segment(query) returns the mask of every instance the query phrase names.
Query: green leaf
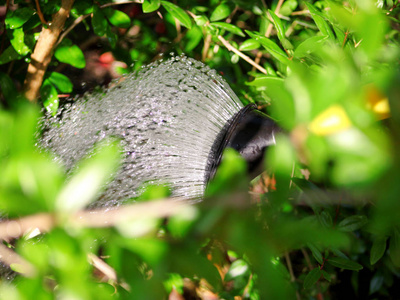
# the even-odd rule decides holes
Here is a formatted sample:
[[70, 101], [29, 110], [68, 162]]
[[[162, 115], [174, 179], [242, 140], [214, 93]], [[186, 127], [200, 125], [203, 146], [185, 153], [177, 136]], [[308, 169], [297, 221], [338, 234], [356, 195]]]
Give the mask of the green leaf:
[[230, 15], [231, 11], [231, 6], [226, 3], [221, 3], [221, 4], [217, 6], [211, 14], [210, 19], [212, 22], [221, 20], [226, 18]]
[[304, 289], [308, 289], [312, 287], [315, 283], [316, 284], [321, 277], [322, 275], [321, 270], [318, 268], [320, 267], [316, 267], [307, 274], [304, 280], [304, 281], [303, 285]]
[[113, 25], [120, 28], [127, 28], [131, 25], [131, 21], [129, 16], [123, 12], [115, 9], [109, 8], [105, 8], [103, 11], [104, 14], [110, 22]]
[[234, 25], [228, 23], [220, 22], [214, 22], [209, 25], [214, 26], [223, 29], [232, 33], [243, 37], [245, 36], [242, 30], [238, 27]]
[[331, 282], [332, 278], [332, 277], [329, 273], [324, 270], [322, 270], [322, 274], [325, 279], [329, 282]]
[[166, 10], [184, 26], [189, 29], [190, 29], [192, 25], [190, 17], [187, 14], [183, 9], [172, 3], [167, 1], [161, 1], [161, 3]]
[[316, 51], [320, 49], [328, 38], [327, 36], [314, 36], [312, 37], [307, 39], [297, 46], [297, 47], [294, 52], [294, 56], [299, 58], [307, 56]]
[[274, 57], [282, 63], [286, 65], [290, 65], [290, 62], [286, 53], [274, 42], [272, 40], [258, 34], [259, 33], [254, 33], [246, 30], [246, 33], [251, 37], [261, 43], [262, 46]]
[[327, 228], [332, 228], [333, 224], [332, 216], [331, 215], [328, 211], [324, 210], [324, 212], [323, 210], [319, 216], [319, 219], [322, 225]]
[[7, 100], [11, 101], [16, 98], [17, 92], [15, 85], [14, 85], [12, 80], [6, 73], [0, 72], [0, 92], [4, 97]]
[[311, 16], [316, 24], [321, 33], [326, 36], [329, 36], [330, 39], [334, 40], [335, 38], [331, 29], [329, 25], [325, 20], [321, 13], [317, 11], [317, 9], [311, 4], [306, 2], [305, 4], [306, 4], [311, 14]]
[[108, 26], [106, 36], [107, 36], [107, 40], [108, 40], [112, 48], [115, 48], [118, 40], [118, 38], [117, 34], [112, 31], [110, 26]]
[[60, 62], [66, 63], [77, 68], [81, 69], [85, 67], [86, 63], [84, 55], [82, 51], [78, 46], [73, 44], [70, 40], [66, 39], [64, 39], [64, 40], [56, 49], [54, 55]]
[[13, 11], [9, 11], [7, 14], [5, 21], [7, 28], [12, 29], [18, 28], [20, 27], [28, 21], [35, 13], [35, 11], [30, 8], [26, 7], [22, 7], [17, 9]]
[[250, 272], [249, 267], [247, 262], [242, 259], [236, 259], [231, 265], [228, 271], [225, 276], [224, 280], [227, 281], [229, 281], [239, 277], [242, 277], [248, 275]]
[[370, 257], [370, 261], [371, 265], [373, 265], [381, 259], [385, 252], [387, 245], [387, 237], [379, 237], [374, 240], [371, 248]]
[[149, 13], [155, 11], [160, 7], [161, 1], [162, 0], [144, 0], [143, 5], [142, 3], [142, 8], [144, 13]]
[[5, 64], [11, 61], [19, 59], [23, 57], [17, 53], [12, 45], [10, 45], [10, 46], [6, 48], [0, 56], [0, 65], [3, 64]]
[[54, 116], [57, 112], [59, 104], [59, 100], [57, 91], [56, 89], [51, 83], [48, 79], [45, 79], [40, 89], [40, 95], [42, 99], [44, 107], [46, 108], [46, 110]]
[[25, 44], [25, 40], [24, 39], [25, 35], [23, 29], [24, 28], [17, 28], [13, 30], [10, 30], [7, 32], [9, 36], [11, 44], [19, 55], [24, 56], [31, 52], [30, 48]]
[[239, 46], [239, 50], [244, 51], [249, 51], [257, 49], [260, 47], [260, 43], [257, 40], [253, 39], [247, 39]]
[[298, 6], [298, 2], [295, 0], [286, 0], [281, 7], [281, 8], [279, 11], [280, 14], [285, 16], [289, 16], [296, 8]]
[[200, 27], [196, 25], [195, 25], [189, 30], [188, 30], [185, 36], [185, 40], [187, 40], [187, 42], [185, 44], [185, 52], [189, 52], [196, 48], [196, 47], [201, 41], [203, 37], [203, 33]]
[[281, 41], [286, 38], [285, 35], [285, 31], [281, 20], [272, 10], [268, 10], [268, 11], [272, 18], [275, 28], [277, 32], [277, 35], [280, 41]]
[[385, 276], [379, 271], [377, 271], [372, 278], [370, 282], [369, 294], [371, 295], [372, 294], [380, 290], [382, 286], [385, 281]]
[[104, 36], [106, 33], [108, 29], [109, 25], [102, 11], [98, 6], [99, 5], [94, 4], [93, 7], [93, 13], [91, 21], [92, 21], [92, 25], [94, 33], [99, 36]]
[[327, 262], [331, 264], [333, 266], [343, 269], [351, 270], [356, 271], [363, 269], [363, 266], [351, 260], [340, 257], [334, 257], [327, 259]]
[[393, 263], [396, 267], [400, 267], [400, 231], [396, 228], [394, 228], [393, 233], [393, 234], [390, 239], [389, 248], [389, 254], [391, 259]]
[[321, 252], [320, 251], [314, 244], [308, 243], [307, 246], [311, 251], [313, 256], [319, 264], [323, 265], [323, 257]]
[[110, 179], [111, 175], [116, 171], [121, 152], [119, 142], [107, 140], [104, 140], [95, 146], [93, 153], [89, 154], [86, 159], [80, 162], [74, 174], [62, 189], [56, 199], [55, 207], [58, 212], [63, 213], [72, 213], [82, 209], [92, 202]]
[[173, 216], [169, 217], [167, 227], [172, 236], [176, 238], [181, 238], [185, 236], [193, 226], [194, 221], [200, 216], [197, 210], [194, 206], [187, 206], [187, 207], [179, 211], [175, 214]]
[[368, 223], [368, 220], [366, 216], [360, 215], [353, 215], [355, 216], [351, 216], [344, 219], [338, 224], [338, 229], [342, 231], [349, 232], [351, 232], [359, 229]]
[[73, 84], [72, 83], [68, 77], [60, 73], [56, 72], [52, 72], [48, 78], [48, 79], [60, 92], [64, 93], [68, 93], [72, 92], [73, 88]]

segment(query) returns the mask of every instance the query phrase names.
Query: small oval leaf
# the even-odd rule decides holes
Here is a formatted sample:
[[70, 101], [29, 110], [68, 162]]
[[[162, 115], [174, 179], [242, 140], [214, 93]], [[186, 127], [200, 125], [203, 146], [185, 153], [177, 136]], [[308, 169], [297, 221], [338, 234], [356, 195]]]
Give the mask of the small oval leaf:
[[54, 87], [48, 79], [45, 79], [40, 89], [40, 95], [42, 99], [44, 107], [46, 108], [46, 110], [54, 116], [57, 112], [59, 104], [59, 100], [57, 91], [55, 87]]
[[239, 46], [239, 50], [244, 51], [249, 51], [257, 49], [260, 47], [260, 43], [254, 39], [247, 39]]
[[221, 20], [226, 18], [230, 15], [231, 11], [231, 7], [226, 3], [222, 3], [216, 7], [212, 13], [210, 17], [210, 19], [212, 22]]
[[351, 232], [359, 229], [368, 223], [368, 220], [366, 216], [360, 215], [354, 215], [356, 216], [351, 216], [344, 219], [338, 224], [338, 229], [342, 231], [349, 232]]
[[370, 261], [371, 265], [373, 265], [381, 259], [385, 252], [387, 245], [387, 237], [379, 237], [374, 240], [371, 248], [370, 257]]
[[245, 36], [242, 30], [238, 27], [234, 25], [228, 23], [220, 22], [214, 22], [209, 25], [214, 26], [223, 29], [232, 33], [243, 37]]
[[161, 1], [159, 0], [144, 0], [143, 4], [142, 5], [142, 9], [144, 13], [149, 13], [155, 11], [160, 7]]
[[321, 271], [318, 266], [317, 268], [315, 268], [308, 273], [305, 278], [304, 281], [303, 285], [304, 289], [308, 289], [312, 287], [315, 283], [316, 284], [321, 277], [322, 275]]
[[334, 257], [330, 258], [326, 261], [329, 263], [333, 266], [344, 269], [358, 271], [364, 268], [363, 267], [363, 266], [351, 260], [340, 257]]
[[113, 25], [120, 28], [127, 28], [130, 26], [131, 22], [130, 18], [128, 15], [121, 11], [115, 9], [109, 8], [105, 8], [103, 11], [104, 14], [110, 22]]
[[103, 36], [105, 35], [107, 31], [109, 26], [107, 20], [104, 15], [102, 11], [97, 5], [93, 5], [93, 12], [91, 22], [92, 20], [92, 25], [94, 33], [99, 36]]
[[84, 55], [82, 51], [78, 46], [73, 44], [70, 40], [64, 40], [64, 42], [59, 45], [56, 50], [54, 54], [54, 55], [58, 61], [69, 64], [77, 68], [81, 69], [85, 67], [86, 63]]
[[192, 24], [191, 25], [191, 20], [187, 13], [181, 8], [174, 4], [170, 2], [166, 1], [161, 1], [161, 3], [166, 10], [176, 19], [184, 26], [189, 29], [191, 28]]
[[24, 8], [19, 8], [13, 11], [9, 11], [4, 22], [8, 28], [13, 29], [18, 28], [25, 24], [35, 13], [35, 11], [30, 8], [26, 7], [22, 7]]
[[64, 93], [68, 93], [72, 92], [73, 88], [73, 84], [72, 83], [68, 77], [60, 73], [56, 72], [52, 72], [48, 78], [48, 79], [60, 92]]

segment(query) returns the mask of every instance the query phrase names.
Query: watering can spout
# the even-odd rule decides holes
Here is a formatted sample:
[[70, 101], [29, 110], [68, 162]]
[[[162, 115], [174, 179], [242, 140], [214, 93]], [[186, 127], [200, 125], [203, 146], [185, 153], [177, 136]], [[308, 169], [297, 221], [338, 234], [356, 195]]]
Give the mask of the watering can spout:
[[229, 123], [229, 127], [224, 130], [223, 135], [219, 140], [218, 150], [216, 152], [215, 158], [208, 179], [212, 179], [221, 160], [223, 150], [226, 148], [232, 148], [239, 152], [242, 157], [246, 160], [248, 167], [248, 172], [250, 177], [253, 178], [259, 175], [263, 169], [263, 159], [266, 149], [270, 146], [275, 144], [275, 137], [277, 133], [281, 131], [274, 121], [265, 114], [258, 110], [257, 110], [255, 105], [250, 104], [239, 111]]

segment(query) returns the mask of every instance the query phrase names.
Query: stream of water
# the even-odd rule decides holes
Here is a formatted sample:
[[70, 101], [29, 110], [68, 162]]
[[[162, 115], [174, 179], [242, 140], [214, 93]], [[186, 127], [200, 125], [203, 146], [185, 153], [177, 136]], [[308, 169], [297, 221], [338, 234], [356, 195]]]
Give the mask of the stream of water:
[[139, 196], [146, 184], [166, 184], [171, 187], [172, 195], [192, 199], [200, 199], [205, 191], [207, 169], [214, 142], [220, 132], [227, 123], [243, 106], [240, 101], [224, 80], [214, 71], [200, 62], [184, 57], [174, 58], [149, 65], [136, 75], [130, 75], [105, 93], [96, 93], [88, 95], [65, 107], [60, 113], [61, 117], [46, 117], [44, 124], [43, 146], [56, 154], [57, 160], [69, 170], [92, 149], [95, 143], [109, 136], [119, 137], [125, 153], [121, 168], [95, 205], [108, 206], [120, 205], [126, 199]]

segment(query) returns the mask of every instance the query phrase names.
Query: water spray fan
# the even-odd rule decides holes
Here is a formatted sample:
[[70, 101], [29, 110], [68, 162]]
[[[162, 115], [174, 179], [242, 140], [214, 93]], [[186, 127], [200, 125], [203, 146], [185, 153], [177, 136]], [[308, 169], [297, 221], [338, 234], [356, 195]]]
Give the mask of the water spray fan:
[[220, 75], [200, 62], [184, 57], [176, 57], [165, 61], [155, 63], [145, 68], [137, 75], [132, 75], [105, 93], [88, 95], [63, 109], [58, 117], [46, 119], [42, 142], [45, 147], [53, 151], [60, 162], [70, 169], [93, 148], [95, 143], [107, 137], [116, 137], [120, 139], [124, 150], [124, 156], [121, 168], [99, 199], [96, 205], [107, 206], [119, 205], [126, 199], [139, 196], [146, 185], [156, 185], [165, 184], [171, 187], [172, 195], [190, 199], [202, 199], [208, 181], [212, 179], [221, 160], [223, 150], [228, 147], [236, 149], [247, 161], [250, 175], [256, 175], [259, 171], [265, 149], [275, 143], [275, 133], [280, 130], [271, 119], [256, 109], [254, 105], [244, 106]]

